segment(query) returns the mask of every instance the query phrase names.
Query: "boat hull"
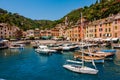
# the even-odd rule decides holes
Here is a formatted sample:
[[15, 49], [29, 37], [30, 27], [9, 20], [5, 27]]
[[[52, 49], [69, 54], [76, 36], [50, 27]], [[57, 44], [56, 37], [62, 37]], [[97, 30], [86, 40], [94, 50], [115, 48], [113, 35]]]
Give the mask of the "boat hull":
[[86, 67], [82, 67], [79, 65], [75, 65], [65, 64], [67, 65], [63, 65], [63, 67], [71, 71], [78, 73], [91, 74], [97, 74], [98, 72], [98, 70], [92, 68]]
[[103, 52], [110, 52], [115, 53], [117, 51], [113, 49], [111, 50], [100, 50]]
[[114, 49], [120, 49], [120, 46], [114, 46]]

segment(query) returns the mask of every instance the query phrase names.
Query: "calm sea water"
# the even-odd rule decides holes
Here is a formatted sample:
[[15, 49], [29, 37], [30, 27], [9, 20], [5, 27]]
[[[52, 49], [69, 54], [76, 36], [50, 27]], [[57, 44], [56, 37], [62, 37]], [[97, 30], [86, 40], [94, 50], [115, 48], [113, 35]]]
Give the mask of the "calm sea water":
[[[63, 68], [62, 66], [65, 62], [65, 60], [74, 58], [73, 57], [73, 52], [65, 52], [62, 54], [53, 54], [49, 56], [47, 56], [41, 55], [35, 52], [34, 49], [28, 47], [23, 50], [8, 50], [10, 49], [4, 50], [0, 50], [0, 80], [4, 79], [7, 80], [120, 80], [120, 51], [117, 51], [115, 59], [112, 61], [105, 61], [105, 63], [103, 64], [96, 64], [97, 67], [99, 71], [99, 73], [95, 75], [84, 74], [80, 74], [72, 72]], [[86, 65], [90, 65], [90, 66], [92, 65], [88, 64]]]

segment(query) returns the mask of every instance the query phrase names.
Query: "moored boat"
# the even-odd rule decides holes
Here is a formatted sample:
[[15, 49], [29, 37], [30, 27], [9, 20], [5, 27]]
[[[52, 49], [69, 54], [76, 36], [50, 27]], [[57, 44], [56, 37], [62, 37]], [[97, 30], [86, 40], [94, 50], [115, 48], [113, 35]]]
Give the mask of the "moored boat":
[[88, 67], [84, 66], [84, 67], [80, 65], [70, 64], [65, 64], [67, 65], [63, 65], [63, 67], [74, 72], [80, 73], [91, 74], [97, 74], [98, 72], [98, 70]]
[[[86, 62], [92, 62], [92, 60], [96, 63], [104, 63], [104, 57], [100, 56], [96, 56], [87, 54], [84, 53], [84, 58], [83, 56], [84, 59], [83, 60]], [[78, 60], [82, 60], [82, 56], [79, 52], [79, 54], [77, 53], [75, 53], [74, 56], [74, 58]]]
[[18, 44], [14, 43], [10, 45], [9, 48], [12, 49], [23, 49], [24, 48], [24, 44]]
[[41, 45], [36, 49], [34, 50], [37, 52], [43, 54], [51, 54], [52, 52], [56, 52], [56, 50], [52, 50], [47, 47], [48, 46]]
[[120, 49], [120, 43], [118, 46], [114, 46], [113, 48], [116, 49]]

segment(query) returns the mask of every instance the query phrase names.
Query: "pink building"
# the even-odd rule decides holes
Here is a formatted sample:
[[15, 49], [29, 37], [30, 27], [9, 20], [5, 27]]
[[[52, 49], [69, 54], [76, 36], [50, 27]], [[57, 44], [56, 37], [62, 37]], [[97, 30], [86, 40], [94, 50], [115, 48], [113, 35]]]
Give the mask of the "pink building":
[[16, 36], [16, 31], [20, 30], [18, 27], [14, 26], [10, 26], [9, 24], [5, 23], [0, 23], [0, 38], [12, 38]]

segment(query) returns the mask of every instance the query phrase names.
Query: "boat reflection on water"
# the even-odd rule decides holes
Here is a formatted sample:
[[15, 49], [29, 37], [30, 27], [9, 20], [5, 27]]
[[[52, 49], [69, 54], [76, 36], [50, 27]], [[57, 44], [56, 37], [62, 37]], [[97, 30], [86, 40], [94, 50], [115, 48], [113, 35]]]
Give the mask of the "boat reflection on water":
[[116, 65], [120, 65], [120, 50], [117, 50], [114, 62]]
[[45, 54], [47, 55], [43, 54], [38, 54], [37, 52], [38, 58], [39, 56], [40, 63], [46, 63], [48, 61], [48, 57], [52, 55], [53, 54]]
[[23, 53], [21, 52], [25, 49], [4, 49], [6, 50], [2, 50], [0, 51], [1, 55], [0, 53], [1, 56], [5, 56], [18, 55], [19, 53]]

